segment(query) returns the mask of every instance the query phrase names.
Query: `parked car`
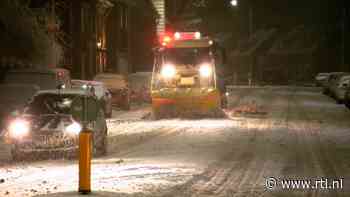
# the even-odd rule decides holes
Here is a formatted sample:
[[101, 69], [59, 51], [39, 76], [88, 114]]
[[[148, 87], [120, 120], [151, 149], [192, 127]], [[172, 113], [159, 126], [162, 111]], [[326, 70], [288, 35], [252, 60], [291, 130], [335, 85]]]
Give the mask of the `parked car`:
[[331, 72], [329, 76], [327, 81], [324, 83], [323, 90], [323, 94], [326, 94], [327, 95], [331, 93], [330, 90], [331, 88], [336, 82], [339, 77], [345, 74], [344, 72]]
[[19, 109], [22, 109], [23, 107], [29, 99], [31, 99], [34, 94], [38, 91], [39, 91], [39, 87], [34, 85], [14, 84], [2, 84], [4, 85], [0, 85], [0, 135], [6, 123], [10, 121], [12, 116], [12, 112], [14, 112]]
[[129, 90], [127, 78], [122, 75], [109, 73], [102, 73], [95, 76], [94, 81], [96, 81], [103, 82], [108, 89], [112, 96], [112, 105], [120, 108], [124, 110], [129, 110], [130, 108], [130, 92]]
[[72, 88], [76, 88], [85, 90], [88, 86], [92, 86], [94, 89], [94, 94], [95, 94], [104, 110], [105, 116], [107, 118], [111, 118], [112, 116], [112, 96], [111, 94], [105, 85], [101, 82], [94, 81], [80, 80], [72, 80]]
[[346, 107], [350, 109], [350, 87], [349, 85], [345, 93], [344, 99], [344, 103]]
[[137, 103], [150, 103], [151, 101], [150, 91], [152, 75], [152, 72], [138, 72], [136, 73], [130, 74], [128, 78], [129, 80], [129, 86], [131, 94], [131, 101]]
[[345, 75], [341, 77], [340, 77], [337, 83], [336, 82], [336, 86], [333, 91], [334, 93], [334, 97], [339, 104], [343, 103], [345, 98], [345, 94], [348, 87], [349, 87], [350, 81], [350, 75]]
[[318, 73], [315, 77], [315, 82], [316, 86], [320, 87], [324, 87], [325, 83], [328, 79], [330, 75], [330, 73]]
[[26, 68], [24, 69], [16, 69], [8, 71], [5, 76], [3, 82], [6, 84], [10, 84], [14, 83], [18, 84], [31, 84], [39, 86], [40, 90], [54, 89], [59, 85], [63, 85], [67, 88], [71, 88], [71, 80], [70, 73], [68, 70], [60, 68]]
[[[89, 96], [84, 90], [64, 89], [62, 90], [51, 90], [39, 91], [17, 116], [8, 125], [5, 134], [5, 138], [12, 148], [12, 155], [15, 160], [20, 160], [26, 157], [32, 157], [38, 154], [41, 156], [46, 153], [48, 157], [55, 155], [54, 153], [63, 154], [67, 154], [71, 156], [77, 155], [78, 145], [78, 137], [82, 127], [71, 115], [72, 105], [74, 99], [81, 99], [87, 95], [90, 99], [95, 99], [97, 105], [98, 103], [97, 98], [93, 96]], [[103, 110], [98, 104], [98, 114], [96, 119], [87, 125], [93, 132], [93, 152], [96, 156], [106, 154], [107, 128]]]
[[338, 88], [340, 81], [343, 76], [349, 75], [349, 73], [341, 73], [343, 74], [339, 74], [333, 77], [332, 81], [330, 81], [329, 86], [329, 95], [334, 98], [335, 98], [336, 91]]

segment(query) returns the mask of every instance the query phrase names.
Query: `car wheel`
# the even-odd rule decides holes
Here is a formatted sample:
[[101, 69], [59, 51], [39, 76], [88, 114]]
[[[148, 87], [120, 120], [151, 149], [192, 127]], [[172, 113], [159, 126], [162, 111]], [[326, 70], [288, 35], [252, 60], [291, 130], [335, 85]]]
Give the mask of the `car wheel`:
[[107, 126], [104, 131], [100, 134], [103, 135], [99, 137], [99, 139], [96, 143], [94, 147], [95, 147], [95, 151], [94, 151], [96, 156], [102, 156], [106, 155], [107, 151]]

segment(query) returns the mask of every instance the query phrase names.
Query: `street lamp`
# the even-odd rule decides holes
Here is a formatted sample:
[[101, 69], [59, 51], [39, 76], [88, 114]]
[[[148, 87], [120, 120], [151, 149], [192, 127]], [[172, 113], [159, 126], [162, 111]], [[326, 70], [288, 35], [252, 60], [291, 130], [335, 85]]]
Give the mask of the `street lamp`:
[[230, 6], [237, 7], [238, 5], [238, 0], [231, 0], [230, 4], [232, 5]]
[[100, 41], [98, 41], [97, 44], [98, 49], [101, 49], [102, 45], [102, 42]]

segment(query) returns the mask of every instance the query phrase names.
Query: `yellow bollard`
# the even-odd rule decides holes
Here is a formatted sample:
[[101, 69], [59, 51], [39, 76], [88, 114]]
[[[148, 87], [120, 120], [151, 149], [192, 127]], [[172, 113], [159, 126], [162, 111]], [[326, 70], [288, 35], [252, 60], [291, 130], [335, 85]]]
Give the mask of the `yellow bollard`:
[[79, 137], [79, 192], [83, 194], [89, 194], [91, 191], [91, 145], [92, 141], [91, 137], [93, 132], [85, 128], [80, 132]]

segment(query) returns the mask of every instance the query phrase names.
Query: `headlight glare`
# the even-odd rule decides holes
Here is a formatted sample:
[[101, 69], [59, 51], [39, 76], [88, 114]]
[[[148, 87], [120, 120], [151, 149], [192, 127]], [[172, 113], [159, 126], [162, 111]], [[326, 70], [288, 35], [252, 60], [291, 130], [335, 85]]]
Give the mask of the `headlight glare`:
[[17, 119], [10, 123], [9, 128], [9, 134], [11, 138], [21, 138], [27, 136], [29, 133], [29, 122], [26, 121], [21, 119]]
[[200, 67], [199, 71], [201, 76], [202, 77], [206, 77], [206, 78], [210, 77], [210, 76], [212, 73], [212, 69], [210, 65], [208, 64], [202, 64]]
[[161, 72], [161, 76], [166, 79], [170, 79], [174, 77], [176, 74], [176, 69], [174, 65], [170, 64], [166, 64], [162, 67]]
[[81, 132], [82, 128], [80, 124], [76, 122], [73, 122], [73, 123], [66, 127], [65, 131], [70, 135], [74, 135], [74, 136], [79, 134]]

